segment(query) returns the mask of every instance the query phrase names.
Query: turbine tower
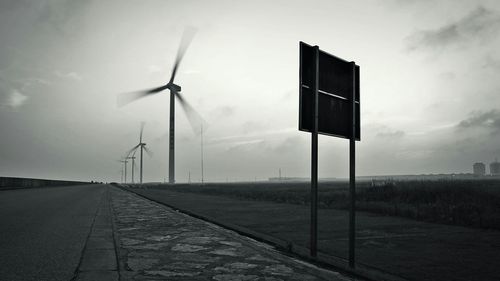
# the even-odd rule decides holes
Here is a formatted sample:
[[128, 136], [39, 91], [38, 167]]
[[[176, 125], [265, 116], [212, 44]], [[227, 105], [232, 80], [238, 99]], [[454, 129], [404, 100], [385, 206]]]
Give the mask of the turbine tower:
[[126, 183], [127, 179], [127, 164], [128, 162], [126, 158], [124, 160], [120, 160], [118, 161], [124, 164], [124, 172], [123, 183]]
[[152, 153], [146, 147], [146, 143], [144, 143], [142, 137], [145, 123], [143, 122], [142, 121], [141, 125], [139, 143], [129, 150], [127, 154], [127, 159], [131, 158], [130, 155], [132, 152], [132, 156], [135, 160], [135, 154], [138, 148], [140, 148], [140, 182], [142, 185], [143, 181], [143, 151], [144, 151], [151, 157], [152, 157]]
[[126, 159], [131, 159], [131, 183], [134, 183], [134, 172], [136, 164], [135, 163], [135, 158], [136, 160], [135, 154], [135, 150], [133, 154], [131, 155], [133, 156], [127, 156]]
[[170, 105], [169, 128], [169, 168], [168, 172], [169, 176], [169, 183], [171, 184], [175, 183], [175, 99], [177, 99], [184, 110], [195, 133], [198, 133], [197, 124], [203, 121], [200, 116], [191, 106], [180, 93], [182, 87], [174, 83], [178, 68], [183, 57], [195, 33], [195, 28], [185, 28], [179, 47], [170, 78], [167, 84], [147, 90], [123, 94], [118, 97], [118, 104], [123, 105], [140, 98], [161, 92], [168, 89], [170, 92]]

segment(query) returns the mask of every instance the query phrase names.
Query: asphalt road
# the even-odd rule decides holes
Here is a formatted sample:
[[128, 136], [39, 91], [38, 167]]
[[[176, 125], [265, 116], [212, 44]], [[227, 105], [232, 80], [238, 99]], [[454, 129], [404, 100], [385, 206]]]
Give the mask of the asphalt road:
[[71, 280], [79, 263], [84, 245], [100, 202], [105, 197], [106, 185], [86, 185], [82, 186], [57, 187], [33, 189], [0, 191], [0, 280], [7, 280], [11, 281], [20, 280]]

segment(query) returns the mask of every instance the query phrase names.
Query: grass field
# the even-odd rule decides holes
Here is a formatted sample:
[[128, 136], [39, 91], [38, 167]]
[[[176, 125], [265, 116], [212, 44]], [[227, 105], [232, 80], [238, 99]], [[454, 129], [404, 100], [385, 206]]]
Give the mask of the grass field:
[[[487, 180], [453, 180], [364, 182], [358, 183], [357, 198], [357, 209], [384, 215], [397, 216], [438, 223], [484, 228], [500, 229], [500, 179], [491, 179]], [[310, 196], [309, 183], [270, 183], [247, 183], [191, 185], [178, 185], [168, 188], [178, 192], [193, 192], [201, 194], [230, 196], [235, 198], [305, 205], [309, 204]], [[348, 209], [348, 182], [326, 182], [319, 184], [319, 208]]]
[[[357, 236], [356, 249], [358, 262], [412, 280], [497, 280], [500, 275], [498, 260], [500, 249], [500, 231], [495, 230], [495, 220], [485, 218], [494, 218], [498, 207], [498, 182], [474, 182], [462, 181], [455, 186], [451, 180], [431, 182], [409, 182], [361, 183], [358, 190], [358, 205], [364, 210], [357, 213]], [[228, 222], [262, 233], [288, 241], [295, 245], [307, 247], [309, 242], [309, 224], [308, 187], [307, 183], [282, 184], [278, 183], [248, 183], [240, 184], [177, 185], [173, 186], [161, 185], [135, 191], [145, 196], [180, 208], [211, 217], [219, 221]], [[348, 214], [345, 210], [347, 199], [347, 184], [340, 182], [320, 184], [320, 199], [318, 244], [320, 252], [347, 259], [347, 248]], [[477, 219], [464, 220], [458, 212], [444, 206], [468, 206], [483, 207], [482, 222]], [[404, 210], [410, 210], [418, 207], [419, 216]], [[449, 214], [435, 217], [428, 214]], [[455, 214], [456, 218], [450, 220], [450, 214]], [[437, 210], [432, 213], [426, 210]]]

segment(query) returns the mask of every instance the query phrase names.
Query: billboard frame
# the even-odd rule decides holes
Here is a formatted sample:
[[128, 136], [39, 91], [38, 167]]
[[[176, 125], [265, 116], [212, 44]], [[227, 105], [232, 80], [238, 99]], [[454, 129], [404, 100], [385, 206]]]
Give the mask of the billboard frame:
[[[361, 131], [360, 124], [359, 109], [355, 110], [358, 104], [360, 109], [359, 73], [360, 69], [353, 61], [349, 62], [322, 51], [317, 46], [311, 46], [303, 42], [299, 42], [299, 131], [311, 132], [311, 192], [310, 243], [310, 257], [316, 260], [317, 256], [318, 216], [317, 217], [318, 201], [318, 133], [325, 135], [349, 139], [349, 232], [348, 236], [349, 246], [349, 252], [348, 263], [351, 268], [355, 268], [355, 204], [356, 200], [355, 161], [355, 144], [356, 140], [360, 140]], [[332, 133], [318, 131], [319, 113], [319, 94], [325, 94], [348, 102], [348, 115], [345, 126], [347, 126], [347, 134], [343, 135]], [[320, 52], [340, 61], [346, 69], [350, 69], [347, 75], [349, 76], [344, 83], [351, 83], [350, 88], [350, 93], [343, 93], [348, 97], [344, 97], [323, 91], [319, 89], [320, 67]], [[310, 131], [306, 129], [302, 126], [304, 121], [303, 102], [304, 95], [303, 90], [305, 86], [303, 83], [304, 70], [303, 61], [303, 47], [311, 47], [313, 52], [309, 67], [312, 68], [311, 86], [306, 88], [312, 89], [312, 102], [310, 116], [312, 122]]]
[[[299, 113], [298, 126], [300, 131], [308, 132], [312, 132], [312, 125], [308, 126], [305, 124], [314, 122], [311, 120], [307, 120], [308, 115], [304, 115], [305, 103], [304, 98], [309, 94], [315, 94], [305, 92], [314, 92], [313, 85], [306, 85], [307, 82], [314, 84], [315, 81], [303, 81], [306, 80], [314, 80], [316, 75], [318, 76], [318, 89], [319, 97], [327, 97], [332, 101], [340, 102], [348, 109], [336, 117], [343, 117], [347, 124], [350, 120], [351, 115], [350, 108], [350, 93], [340, 90], [335, 91], [332, 89], [321, 89], [321, 81], [325, 81], [327, 76], [321, 76], [321, 69], [325, 70], [321, 63], [321, 57], [330, 61], [334, 61], [334, 64], [340, 65], [350, 71], [352, 70], [346, 68], [351, 68], [350, 64], [353, 63], [333, 55], [320, 49], [318, 50], [319, 62], [318, 66], [319, 70], [317, 74], [311, 75], [304, 74], [307, 72], [302, 64], [305, 56], [305, 51], [309, 50], [313, 52], [315, 47], [307, 44], [303, 42], [299, 42]], [[359, 113], [361, 108], [359, 92], [359, 73], [360, 69], [358, 65], [355, 65], [355, 70], [350, 74], [354, 82], [349, 85], [354, 93], [355, 99], [355, 104], [358, 108], [355, 114], [357, 114], [356, 129], [356, 140], [360, 141], [361, 137], [360, 123], [359, 121], [360, 117]], [[342, 138], [349, 139], [351, 133], [350, 126], [345, 127], [343, 134], [339, 132], [340, 128], [333, 128], [337, 133], [330, 132], [322, 130], [321, 125], [321, 121], [334, 120], [334, 118], [328, 118], [320, 114], [320, 123], [318, 129], [318, 134]], [[311, 61], [308, 68], [314, 68]], [[332, 85], [323, 85], [324, 88]], [[312, 76], [308, 79], [304, 76]], [[338, 93], [344, 93], [343, 96]], [[349, 83], [345, 82], [344, 86]], [[328, 125], [333, 127], [333, 124]]]

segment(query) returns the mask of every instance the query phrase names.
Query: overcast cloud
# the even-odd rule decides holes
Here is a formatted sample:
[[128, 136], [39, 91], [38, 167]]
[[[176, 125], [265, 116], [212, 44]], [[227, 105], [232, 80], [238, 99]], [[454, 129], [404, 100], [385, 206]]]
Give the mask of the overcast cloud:
[[497, 35], [500, 27], [500, 15], [496, 10], [488, 9], [482, 6], [478, 6], [463, 17], [435, 29], [417, 31], [409, 37], [409, 49], [414, 50], [420, 48], [442, 48], [450, 46], [455, 47], [458, 45], [479, 44], [489, 41]]
[[[298, 41], [304, 41], [345, 59], [354, 61], [361, 66], [361, 96], [362, 140], [357, 145], [357, 171], [359, 175], [470, 172], [475, 161], [488, 163], [500, 156], [500, 79], [500, 4], [496, 1], [265, 1], [114, 1], [76, 1], [62, 0], [14, 1], [0, 0], [0, 126], [1, 130], [0, 175], [11, 176], [116, 181], [120, 179], [120, 157], [138, 141], [140, 122], [145, 121], [144, 139], [154, 156], [145, 158], [145, 181], [162, 181], [167, 177], [168, 141], [168, 93], [160, 94], [120, 107], [116, 103], [118, 94], [162, 85], [168, 80], [182, 33], [186, 26], [195, 26], [198, 31], [183, 60], [176, 79], [185, 97], [207, 122], [204, 128], [205, 176], [210, 181], [262, 179], [277, 175], [280, 167], [285, 176], [310, 176], [310, 134], [298, 131]], [[190, 172], [192, 180], [200, 180], [200, 136], [194, 132], [177, 102], [176, 118], [177, 180], [186, 181]], [[347, 177], [348, 144], [346, 140], [321, 136], [320, 141], [319, 173], [321, 177]]]

